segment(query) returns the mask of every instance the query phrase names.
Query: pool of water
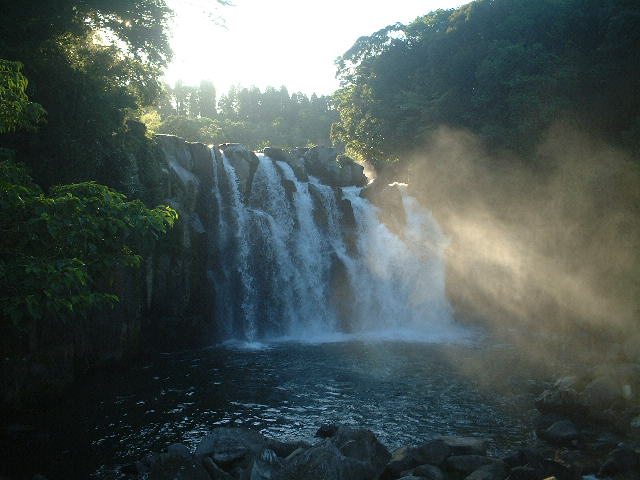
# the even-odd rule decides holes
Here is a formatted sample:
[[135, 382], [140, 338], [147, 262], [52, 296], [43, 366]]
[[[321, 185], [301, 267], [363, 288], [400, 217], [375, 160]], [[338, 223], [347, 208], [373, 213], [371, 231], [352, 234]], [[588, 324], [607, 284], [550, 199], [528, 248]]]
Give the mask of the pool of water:
[[37, 471], [51, 480], [66, 478], [96, 478], [152, 451], [160, 451], [172, 443], [181, 441], [193, 449], [208, 430], [219, 425], [238, 425], [258, 430], [266, 436], [284, 440], [313, 440], [314, 433], [322, 423], [340, 423], [370, 428], [389, 449], [444, 435], [469, 435], [487, 438], [493, 454], [500, 454], [529, 440], [532, 399], [540, 383], [513, 347], [485, 342], [470, 342], [460, 345], [374, 340], [352, 340], [318, 344], [282, 342], [269, 345], [229, 345], [206, 349], [158, 355], [127, 369], [103, 373], [86, 380], [61, 402], [50, 406], [31, 421], [36, 430], [12, 435], [11, 445], [5, 446], [2, 460], [11, 478], [29, 478]]

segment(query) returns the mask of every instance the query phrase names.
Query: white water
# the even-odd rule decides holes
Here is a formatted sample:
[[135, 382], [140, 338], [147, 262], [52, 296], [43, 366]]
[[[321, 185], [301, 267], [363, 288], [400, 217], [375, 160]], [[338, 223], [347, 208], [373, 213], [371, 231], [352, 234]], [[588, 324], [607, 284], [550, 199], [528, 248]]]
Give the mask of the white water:
[[[403, 204], [407, 221], [402, 232], [397, 235], [379, 220], [377, 208], [360, 195], [361, 188], [351, 187], [340, 189], [324, 185], [312, 177], [309, 182], [300, 182], [288, 164], [260, 155], [248, 198], [243, 197], [232, 164], [222, 155], [222, 165], [214, 165], [214, 172], [225, 172], [214, 177], [214, 195], [219, 214], [218, 231], [214, 242], [219, 268], [212, 271], [219, 336], [224, 340], [256, 345], [266, 341], [289, 340], [312, 342], [341, 341], [354, 338], [447, 342], [463, 340], [468, 334], [452, 321], [452, 311], [445, 294], [445, 271], [442, 257], [447, 241], [433, 217], [402, 189]], [[227, 195], [220, 195], [223, 186]]]

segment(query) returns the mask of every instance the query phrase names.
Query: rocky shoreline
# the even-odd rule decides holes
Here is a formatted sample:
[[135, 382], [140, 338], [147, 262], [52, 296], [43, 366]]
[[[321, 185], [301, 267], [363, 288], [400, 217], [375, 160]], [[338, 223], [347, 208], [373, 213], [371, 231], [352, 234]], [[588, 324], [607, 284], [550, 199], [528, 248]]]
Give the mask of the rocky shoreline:
[[587, 377], [563, 377], [539, 396], [535, 403], [539, 414], [535, 422], [535, 441], [502, 457], [487, 455], [487, 439], [476, 437], [441, 437], [415, 445], [407, 445], [390, 452], [370, 430], [341, 425], [322, 425], [316, 433], [317, 443], [295, 442], [287, 443], [267, 438], [256, 432], [242, 428], [222, 427], [214, 429], [202, 439], [193, 452], [184, 444], [173, 444], [163, 453], [156, 453], [120, 468], [117, 474], [101, 478], [205, 480], [396, 480], [539, 480], [553, 478], [560, 480], [598, 479], [629, 480], [640, 479], [640, 407], [637, 399], [640, 388], [640, 364], [602, 365]]

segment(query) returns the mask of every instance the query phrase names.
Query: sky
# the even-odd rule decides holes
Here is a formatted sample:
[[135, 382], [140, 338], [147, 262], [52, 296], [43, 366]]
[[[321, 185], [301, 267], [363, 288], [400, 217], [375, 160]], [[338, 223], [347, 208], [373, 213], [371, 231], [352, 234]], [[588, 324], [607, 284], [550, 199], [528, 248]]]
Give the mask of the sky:
[[398, 22], [407, 23], [419, 16], [440, 8], [454, 8], [470, 1], [447, 0], [233, 0], [233, 6], [216, 7], [213, 13], [222, 18], [225, 27], [216, 24], [205, 11], [211, 12], [215, 0], [167, 0], [168, 5], [174, 10], [175, 16], [172, 22], [172, 44], [174, 59], [165, 74], [164, 80], [173, 85], [179, 78], [187, 85], [197, 85], [202, 80], [212, 80], [219, 94], [226, 92], [232, 84], [244, 87], [258, 86], [263, 91], [268, 86], [279, 87], [283, 85], [291, 92], [330, 94], [339, 86], [335, 76], [335, 59], [349, 49], [358, 37], [370, 34], [388, 25]]

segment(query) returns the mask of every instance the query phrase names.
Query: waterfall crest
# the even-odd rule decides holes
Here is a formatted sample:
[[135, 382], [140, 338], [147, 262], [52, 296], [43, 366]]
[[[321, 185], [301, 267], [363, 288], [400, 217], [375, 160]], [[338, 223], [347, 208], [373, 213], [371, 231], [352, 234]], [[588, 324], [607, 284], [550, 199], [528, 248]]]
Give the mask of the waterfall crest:
[[214, 291], [217, 328], [220, 339], [253, 342], [276, 339], [319, 340], [347, 335], [384, 335], [399, 338], [447, 341], [459, 339], [462, 331], [452, 322], [452, 310], [446, 297], [443, 255], [446, 239], [434, 218], [407, 193], [404, 185], [394, 185], [400, 192], [404, 217], [401, 227], [392, 229], [381, 221], [378, 208], [361, 196], [362, 187], [340, 187], [327, 185], [314, 176], [303, 174], [297, 165], [258, 154], [245, 161], [229, 158], [226, 152], [213, 149], [212, 156], [214, 177], [213, 192], [217, 215], [217, 230], [212, 236], [212, 254], [216, 261], [209, 274]]

